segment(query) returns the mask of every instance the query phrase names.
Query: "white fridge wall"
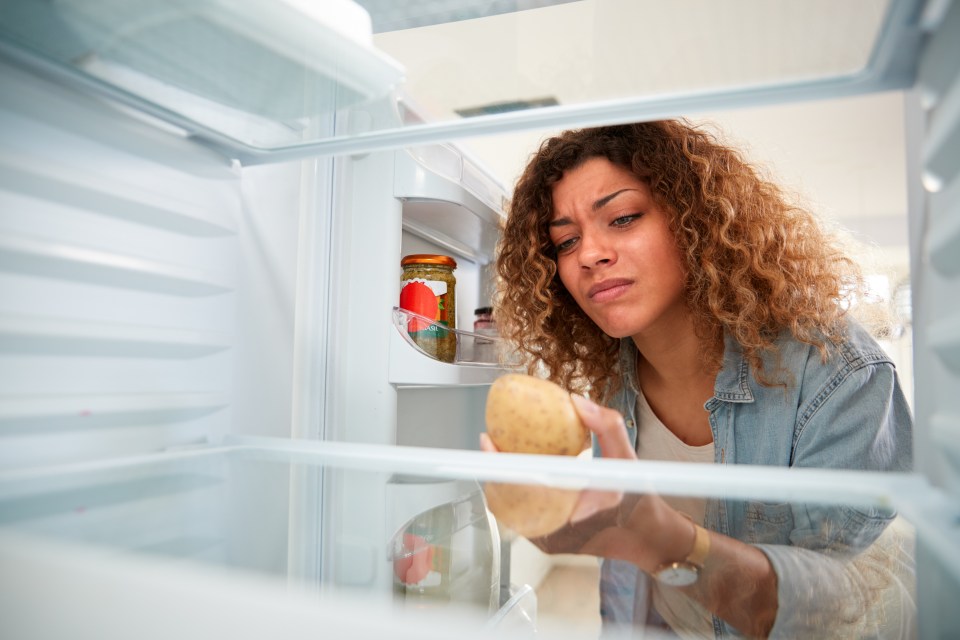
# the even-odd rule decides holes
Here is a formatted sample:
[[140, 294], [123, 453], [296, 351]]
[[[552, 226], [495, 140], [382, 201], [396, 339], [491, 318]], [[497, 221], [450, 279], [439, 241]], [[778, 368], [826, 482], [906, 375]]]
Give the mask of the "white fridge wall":
[[0, 274], [0, 380], [0, 418], [5, 425], [4, 463], [29, 466], [148, 451], [218, 440], [227, 432], [283, 436], [290, 435], [295, 294], [299, 218], [302, 204], [300, 163], [243, 169], [175, 134], [3, 66], [2, 154]]
[[[150, 454], [218, 443], [228, 434], [290, 437], [294, 410], [294, 383], [308, 382], [312, 359], [322, 359], [323, 353], [296, 354], [295, 331], [307, 310], [295, 303], [299, 264], [327, 235], [322, 227], [301, 247], [301, 219], [330, 216], [313, 208], [329, 204], [329, 194], [312, 189], [331, 162], [299, 162], [243, 169], [171, 130], [2, 64], [0, 104], [0, 470], [12, 472]], [[227, 488], [228, 468], [183, 468], [147, 471], [134, 479], [65, 479], [28, 508], [14, 496], [2, 519], [7, 524], [18, 522], [37, 533], [66, 532], [91, 542], [283, 572], [287, 565], [288, 473], [239, 478]], [[326, 282], [326, 272], [313, 272], [311, 282]]]
[[3, 66], [2, 134], [5, 169], [12, 166], [20, 175], [5, 170], [0, 218], [3, 230], [0, 312], [5, 331], [0, 361], [4, 431], [4, 465], [35, 466], [148, 451], [216, 439], [230, 428], [237, 294], [238, 224], [242, 207], [239, 176], [227, 161], [132, 117]]

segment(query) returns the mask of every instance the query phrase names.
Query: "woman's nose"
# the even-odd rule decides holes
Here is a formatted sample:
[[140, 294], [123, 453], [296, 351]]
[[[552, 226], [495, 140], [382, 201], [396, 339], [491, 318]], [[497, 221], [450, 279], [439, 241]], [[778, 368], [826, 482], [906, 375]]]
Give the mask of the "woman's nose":
[[584, 233], [581, 237], [581, 249], [579, 253], [581, 267], [587, 269], [607, 263], [613, 262], [616, 258], [616, 254], [612, 246], [607, 242], [598, 234], [588, 234]]

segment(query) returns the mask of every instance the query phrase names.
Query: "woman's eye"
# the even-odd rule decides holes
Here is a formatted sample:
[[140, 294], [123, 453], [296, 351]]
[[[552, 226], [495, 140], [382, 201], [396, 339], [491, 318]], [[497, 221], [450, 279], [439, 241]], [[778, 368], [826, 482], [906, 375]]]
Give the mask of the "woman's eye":
[[611, 226], [616, 226], [620, 227], [628, 225], [643, 215], [641, 214], [632, 214], [628, 215], [622, 216], [616, 218], [612, 221]]
[[577, 240], [577, 238], [575, 237], [563, 241], [555, 245], [555, 249], [557, 253], [561, 253], [573, 247]]

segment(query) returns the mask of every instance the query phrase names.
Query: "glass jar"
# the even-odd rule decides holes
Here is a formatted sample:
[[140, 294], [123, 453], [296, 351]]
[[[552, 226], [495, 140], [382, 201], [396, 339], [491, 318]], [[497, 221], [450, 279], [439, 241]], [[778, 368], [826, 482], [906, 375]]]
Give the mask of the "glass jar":
[[446, 330], [456, 328], [455, 288], [456, 280], [453, 272], [456, 267], [456, 261], [449, 256], [429, 254], [412, 254], [401, 259], [402, 275], [399, 307], [430, 320], [430, 322], [414, 317], [409, 318], [407, 329], [409, 336], [425, 353], [439, 360], [452, 363], [456, 360], [457, 340], [454, 332]]

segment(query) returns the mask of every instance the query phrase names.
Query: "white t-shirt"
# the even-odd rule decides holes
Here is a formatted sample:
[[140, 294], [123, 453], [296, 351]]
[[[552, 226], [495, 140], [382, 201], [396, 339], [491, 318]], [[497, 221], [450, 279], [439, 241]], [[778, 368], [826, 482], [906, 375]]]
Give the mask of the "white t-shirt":
[[[715, 459], [713, 443], [697, 446], [688, 445], [671, 432], [654, 413], [641, 391], [638, 395], [638, 421], [637, 454], [640, 459], [651, 460], [706, 463], [713, 463]], [[713, 637], [712, 615], [697, 602], [679, 590], [652, 581], [652, 604], [660, 615], [680, 637], [689, 638]], [[698, 497], [660, 496], [672, 507], [690, 516], [694, 522], [703, 525], [705, 516], [706, 500]]]

